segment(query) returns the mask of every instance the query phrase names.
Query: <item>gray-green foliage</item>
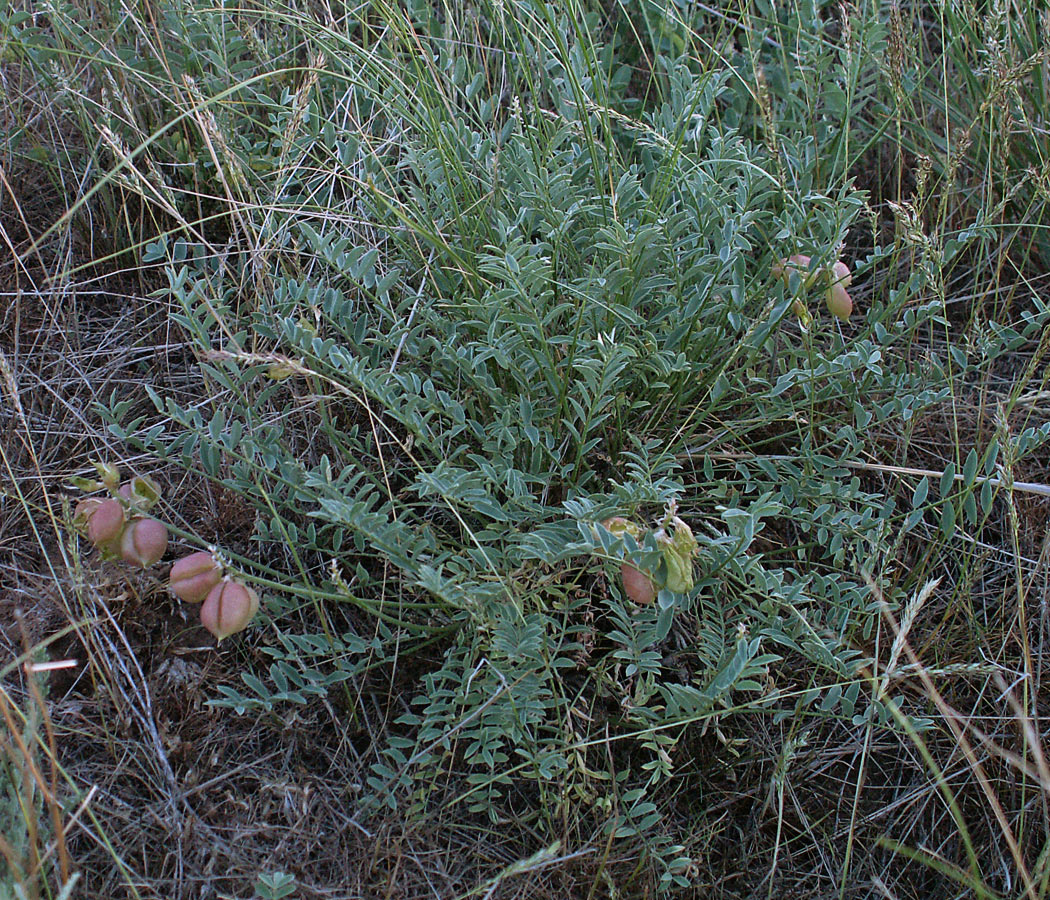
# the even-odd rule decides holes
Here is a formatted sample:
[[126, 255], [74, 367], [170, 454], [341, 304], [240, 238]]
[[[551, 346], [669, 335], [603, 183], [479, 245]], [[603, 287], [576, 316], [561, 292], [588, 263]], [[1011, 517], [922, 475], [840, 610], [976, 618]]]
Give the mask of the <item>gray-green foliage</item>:
[[[1044, 325], [1045, 309], [1031, 319], [1027, 333], [993, 328], [971, 352], [941, 347], [911, 365], [917, 341], [948, 327], [932, 262], [876, 296], [862, 287], [897, 251], [879, 246], [854, 266], [861, 312], [842, 330], [813, 304], [814, 326], [801, 331], [790, 307], [795, 294], [769, 274], [774, 260], [798, 251], [831, 263], [849, 233], [865, 229], [865, 198], [846, 181], [834, 105], [815, 110], [820, 130], [778, 107], [776, 140], [765, 140], [747, 78], [753, 59], [702, 65], [675, 45], [689, 35], [668, 18], [652, 35], [651, 80], [640, 88], [614, 51], [618, 39], [590, 8], [556, 18], [549, 3], [478, 7], [487, 54], [458, 41], [460, 22], [439, 19], [416, 3], [404, 15], [381, 6], [381, 37], [317, 28], [308, 38], [326, 62], [304, 91], [288, 90], [245, 128], [228, 125], [241, 142], [244, 179], [260, 205], [241, 237], [220, 248], [184, 237], [153, 243], [145, 256], [167, 262], [168, 292], [215, 396], [210, 409], [153, 394], [159, 418], [131, 415], [132, 401], [115, 396], [108, 413], [115, 436], [204, 473], [256, 504], [258, 542], [292, 548], [297, 572], [258, 571], [299, 599], [356, 605], [373, 620], [369, 635], [295, 634], [281, 627], [289, 603], [270, 591], [276, 636], [269, 672], [245, 673], [245, 693], [226, 689], [223, 703], [245, 711], [303, 702], [428, 638], [443, 652], [376, 756], [366, 790], [373, 805], [409, 803], [423, 816], [451, 798], [501, 821], [511, 792], [528, 797], [545, 827], [568, 792], [591, 798], [594, 820], [619, 837], [639, 836], [663, 862], [663, 887], [683, 883], [688, 862], [653, 801], [676, 768], [668, 751], [692, 727], [746, 712], [829, 715], [895, 727], [885, 705], [859, 682], [858, 663], [879, 611], [860, 572], [892, 564], [902, 531], [932, 524], [951, 537], [957, 500], [974, 526], [976, 462], [966, 461], [962, 493], [916, 494], [913, 509], [861, 478], [849, 463], [880, 457], [875, 438], [945, 401], [960, 367], [977, 369]], [[602, 576], [622, 548], [592, 526], [615, 512], [651, 521], [674, 499], [700, 541], [696, 588], [686, 597], [663, 592], [653, 608], [633, 609]], [[819, 74], [848, 90], [859, 84], [852, 58], [824, 55]], [[802, 58], [768, 62], [771, 81], [808, 78]], [[582, 698], [607, 697], [620, 712], [580, 718]], [[807, 674], [801, 681], [774, 677], [785, 657]], [[658, 558], [651, 542], [627, 548], [638, 564]], [[307, 446], [294, 438], [291, 416], [313, 430]], [[796, 20], [808, 54], [820, 42]], [[686, 650], [686, 667], [667, 663], [673, 648]], [[606, 732], [621, 769], [607, 768]], [[987, 240], [977, 227], [956, 240]]]

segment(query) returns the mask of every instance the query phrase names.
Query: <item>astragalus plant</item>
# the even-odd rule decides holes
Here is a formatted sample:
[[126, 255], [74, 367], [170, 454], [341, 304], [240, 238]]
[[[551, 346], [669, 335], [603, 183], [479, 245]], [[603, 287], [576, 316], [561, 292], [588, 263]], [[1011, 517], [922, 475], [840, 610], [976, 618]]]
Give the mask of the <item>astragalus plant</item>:
[[[867, 677], [882, 648], [880, 616], [912, 593], [907, 552], [944, 553], [963, 527], [976, 541], [1013, 463], [1049, 436], [1033, 427], [1024, 448], [1004, 429], [953, 446], [939, 480], [910, 467], [887, 476], [882, 462], [931, 410], [953, 405], [957, 387], [1039, 336], [1048, 314], [1042, 305], [962, 346], [950, 325], [943, 266], [994, 239], [983, 219], [939, 243], [923, 242], [921, 216], [889, 236], [849, 173], [859, 157], [849, 116], [867, 113], [888, 31], [877, 12], [809, 4], [769, 10], [745, 26], [731, 16], [643, 3], [515, 3], [366, 5], [357, 16], [315, 19], [290, 10], [197, 8], [182, 18], [205, 53], [184, 52], [180, 93], [157, 92], [126, 139], [111, 138], [132, 119], [109, 110], [105, 184], [132, 188], [168, 214], [171, 230], [142, 246], [142, 261], [165, 268], [167, 298], [211, 397], [202, 405], [151, 390], [152, 408], [116, 394], [106, 412], [113, 437], [206, 475], [254, 505], [260, 577], [274, 593], [270, 673], [245, 673], [245, 691], [225, 688], [220, 703], [244, 712], [306, 702], [377, 666], [412, 663], [410, 699], [371, 742], [370, 778], [358, 790], [364, 811], [396, 808], [417, 822], [456, 814], [521, 826], [537, 841], [602, 848], [619, 842], [652, 862], [660, 890], [686, 885], [708, 829], [701, 797], [688, 817], [663, 814], [675, 797], [736, 757], [756, 720], [791, 730], [780, 761], [785, 771], [812, 729], [828, 720], [910, 741], [930, 725], [928, 705]], [[664, 554], [670, 509], [696, 541], [682, 563]], [[808, 313], [805, 281], [816, 272], [834, 316]], [[145, 63], [125, 63], [144, 91], [158, 75]], [[653, 591], [628, 588], [615, 576], [643, 572]], [[597, 527], [615, 517], [637, 523], [637, 535]], [[253, 40], [279, 48], [266, 72]], [[781, 260], [806, 259], [806, 272], [785, 275]], [[297, 602], [311, 624], [291, 623]]]

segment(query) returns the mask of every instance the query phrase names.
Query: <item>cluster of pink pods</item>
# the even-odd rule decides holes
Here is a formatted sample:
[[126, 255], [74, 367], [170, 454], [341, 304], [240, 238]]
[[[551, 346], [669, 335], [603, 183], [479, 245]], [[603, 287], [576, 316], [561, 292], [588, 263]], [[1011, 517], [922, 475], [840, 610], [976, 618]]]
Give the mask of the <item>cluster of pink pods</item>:
[[[106, 556], [118, 557], [129, 565], [146, 568], [158, 563], [167, 549], [168, 531], [163, 523], [144, 514], [160, 499], [160, 488], [150, 479], [137, 476], [119, 487], [119, 474], [115, 467], [101, 464], [97, 466], [101, 479], [98, 483], [77, 479], [78, 486], [92, 491], [105, 486], [111, 494], [108, 498], [83, 498], [75, 508], [73, 525]], [[223, 567], [210, 552], [198, 551], [176, 561], [169, 572], [169, 591], [186, 602], [201, 603], [200, 621], [219, 641], [246, 628], [258, 610], [259, 600], [256, 592], [239, 580], [223, 573]]]
[[91, 542], [105, 554], [121, 557], [127, 564], [143, 568], [151, 566], [160, 560], [167, 548], [168, 538], [167, 528], [160, 522], [143, 514], [150, 504], [149, 496], [159, 497], [153, 484], [139, 477], [120, 487], [118, 497], [82, 499], [77, 505], [74, 516], [74, 524], [83, 531]]
[[796, 272], [802, 277], [805, 287], [809, 288], [819, 283], [823, 283], [825, 290], [825, 298], [829, 311], [836, 317], [844, 321], [849, 319], [853, 308], [853, 302], [846, 289], [852, 281], [852, 275], [848, 266], [840, 260], [829, 267], [810, 269], [811, 257], [800, 254], [795, 254], [774, 264], [771, 272], [777, 277], [787, 279], [791, 272]]
[[255, 591], [239, 580], [223, 575], [222, 567], [210, 552], [197, 551], [175, 562], [172, 567], [169, 578], [169, 591], [186, 602], [201, 603], [200, 619], [203, 626], [220, 640], [244, 629], [256, 614], [259, 606], [259, 599]]

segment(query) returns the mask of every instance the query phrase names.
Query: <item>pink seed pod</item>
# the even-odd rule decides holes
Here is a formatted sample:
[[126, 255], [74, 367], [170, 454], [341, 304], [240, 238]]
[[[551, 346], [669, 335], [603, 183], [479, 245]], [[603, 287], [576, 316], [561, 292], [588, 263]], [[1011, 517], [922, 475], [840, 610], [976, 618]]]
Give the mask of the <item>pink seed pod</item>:
[[151, 566], [160, 560], [167, 548], [168, 534], [166, 527], [160, 522], [152, 518], [136, 517], [128, 524], [120, 541], [120, 555], [126, 563], [144, 568]]
[[125, 528], [125, 520], [124, 509], [117, 499], [108, 499], [99, 502], [98, 506], [91, 512], [87, 524], [87, 532], [89, 540], [97, 547], [104, 550], [114, 549], [120, 540]]
[[849, 267], [841, 261], [836, 261], [832, 267], [831, 273], [833, 282], [840, 285], [844, 288], [848, 287], [852, 281], [852, 276]]
[[806, 287], [811, 286], [818, 273], [809, 271], [811, 257], [801, 254], [795, 254], [786, 259], [782, 259], [771, 267], [772, 274], [776, 277], [787, 279], [792, 271], [796, 272], [804, 281]]
[[621, 565], [621, 578], [625, 594], [630, 600], [641, 605], [650, 605], [654, 602], [657, 592], [655, 586], [650, 578], [634, 566], [626, 562]]
[[239, 581], [225, 580], [211, 588], [202, 606], [200, 614], [201, 624], [220, 641], [246, 628], [258, 610], [259, 600], [256, 592]]
[[772, 265], [772, 274], [776, 277], [782, 277], [792, 269], [797, 270], [808, 271], [811, 260], [809, 256], [799, 254], [795, 254], [788, 258], [780, 260]]
[[839, 282], [830, 286], [826, 293], [826, 300], [829, 311], [836, 317], [844, 321], [848, 320], [851, 314], [853, 306], [851, 298], [846, 290], [844, 285]]
[[87, 534], [88, 524], [93, 514], [104, 501], [99, 498], [87, 498], [79, 501], [75, 507], [73, 519], [72, 523], [75, 529], [82, 534]]
[[169, 590], [177, 597], [186, 602], [195, 603], [202, 603], [208, 594], [222, 579], [222, 569], [210, 553], [203, 551], [197, 551], [175, 562], [172, 567], [169, 578]]

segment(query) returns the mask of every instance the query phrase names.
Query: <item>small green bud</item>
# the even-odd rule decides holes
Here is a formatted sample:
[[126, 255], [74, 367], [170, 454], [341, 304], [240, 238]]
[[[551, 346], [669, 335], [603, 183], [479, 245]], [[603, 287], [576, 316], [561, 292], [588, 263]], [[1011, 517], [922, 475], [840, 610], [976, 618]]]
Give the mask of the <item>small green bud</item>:
[[95, 462], [94, 466], [99, 476], [99, 479], [103, 485], [111, 490], [116, 490], [120, 482], [120, 471], [116, 466], [108, 463]]
[[698, 549], [698, 544], [690, 528], [685, 522], [672, 512], [664, 522], [664, 527], [658, 530], [655, 536], [662, 552], [667, 571], [667, 575], [664, 587], [675, 593], [687, 593], [692, 590], [695, 583], [692, 560]]

